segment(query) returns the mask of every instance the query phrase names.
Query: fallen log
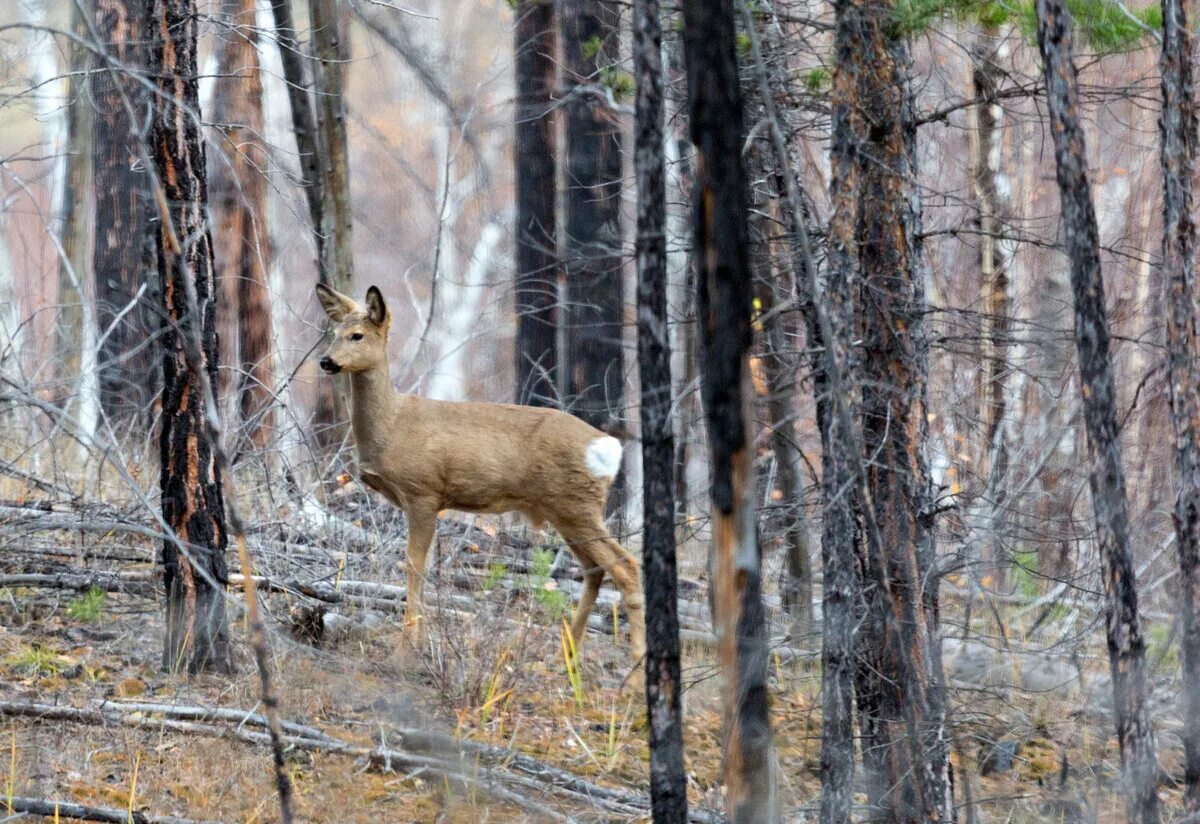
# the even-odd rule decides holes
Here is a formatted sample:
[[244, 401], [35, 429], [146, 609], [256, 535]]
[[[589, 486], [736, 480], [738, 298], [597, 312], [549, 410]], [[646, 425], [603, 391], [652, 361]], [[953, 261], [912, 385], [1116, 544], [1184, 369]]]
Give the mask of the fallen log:
[[107, 592], [119, 592], [143, 595], [154, 595], [154, 577], [152, 571], [116, 572], [107, 572], [80, 570], [73, 570], [54, 573], [24, 573], [0, 575], [0, 587], [18, 588], [16, 587], [62, 589], [76, 591], [85, 591], [94, 588]]
[[132, 811], [83, 805], [73, 802], [15, 796], [5, 800], [6, 807], [14, 814], [14, 818], [23, 815], [34, 815], [56, 820], [62, 818], [87, 821], [110, 822], [114, 824], [194, 824], [217, 824], [217, 822], [205, 822], [195, 819], [154, 815], [141, 810]]

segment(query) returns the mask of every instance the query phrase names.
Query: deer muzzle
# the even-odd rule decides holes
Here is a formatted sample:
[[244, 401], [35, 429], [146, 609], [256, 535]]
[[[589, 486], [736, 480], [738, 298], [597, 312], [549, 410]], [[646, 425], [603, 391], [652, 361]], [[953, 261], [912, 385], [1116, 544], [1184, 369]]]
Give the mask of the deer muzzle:
[[341, 368], [330, 356], [326, 355], [320, 359], [319, 364], [320, 368], [327, 373], [331, 374], [335, 374], [341, 371]]

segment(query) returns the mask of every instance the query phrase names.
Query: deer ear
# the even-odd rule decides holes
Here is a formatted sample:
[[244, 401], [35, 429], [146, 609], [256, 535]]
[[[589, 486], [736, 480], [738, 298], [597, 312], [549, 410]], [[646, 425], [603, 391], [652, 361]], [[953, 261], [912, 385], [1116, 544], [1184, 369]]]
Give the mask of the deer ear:
[[390, 325], [390, 313], [385, 303], [382, 295], [380, 291], [376, 286], [372, 285], [368, 290], [366, 296], [366, 302], [368, 317], [375, 325], [382, 327], [386, 327]]
[[336, 323], [342, 322], [347, 315], [357, 310], [357, 305], [354, 300], [319, 282], [316, 286], [316, 292], [322, 306], [328, 317]]

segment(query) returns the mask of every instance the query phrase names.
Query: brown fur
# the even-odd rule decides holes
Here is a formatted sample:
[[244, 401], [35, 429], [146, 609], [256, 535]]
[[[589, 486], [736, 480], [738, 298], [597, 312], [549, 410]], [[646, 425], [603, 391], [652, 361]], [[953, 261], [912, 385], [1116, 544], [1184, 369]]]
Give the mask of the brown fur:
[[422, 589], [427, 553], [435, 534], [437, 513], [442, 509], [494, 513], [517, 511], [525, 513], [537, 526], [547, 521], [559, 531], [585, 570], [585, 587], [570, 629], [577, 645], [582, 643], [590, 612], [606, 573], [621, 590], [630, 625], [632, 655], [636, 661], [645, 653], [643, 597], [638, 562], [607, 532], [603, 512], [612, 479], [594, 477], [584, 465], [587, 445], [606, 434], [571, 415], [557, 410], [495, 403], [433, 401], [397, 392], [391, 387], [386, 349], [391, 317], [377, 288], [368, 289], [365, 310], [348, 297], [320, 285], [317, 293], [327, 314], [337, 325], [323, 364], [351, 374], [351, 423], [356, 441], [361, 480], [406, 512], [409, 528], [407, 559], [409, 621], [416, 622], [423, 611]]

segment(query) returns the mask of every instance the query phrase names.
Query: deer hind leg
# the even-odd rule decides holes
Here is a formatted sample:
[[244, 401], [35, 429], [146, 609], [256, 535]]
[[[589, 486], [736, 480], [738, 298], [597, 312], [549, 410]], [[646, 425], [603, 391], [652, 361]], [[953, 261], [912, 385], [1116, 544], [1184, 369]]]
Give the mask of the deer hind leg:
[[571, 624], [571, 634], [577, 650], [581, 647], [585, 636], [589, 618], [599, 592], [605, 573], [602, 567], [593, 567], [584, 571], [584, 587]]
[[421, 623], [424, 614], [423, 589], [428, 552], [435, 534], [438, 508], [435, 502], [425, 501], [410, 502], [406, 510], [408, 525], [408, 536], [406, 556], [407, 588], [407, 606], [405, 623], [419, 633], [423, 630]]
[[587, 619], [595, 600], [595, 595], [605, 574], [610, 575], [621, 593], [630, 627], [631, 653], [634, 660], [638, 661], [645, 655], [645, 633], [644, 600], [639, 566], [633, 556], [622, 547], [608, 532], [600, 515], [584, 528], [559, 528], [574, 552], [584, 566], [599, 573], [593, 580], [590, 571], [585, 578], [585, 587], [572, 629], [574, 638], [579, 639], [586, 628]]
[[636, 666], [643, 659], [646, 651], [644, 597], [640, 568], [634, 556], [622, 547], [615, 539], [608, 537], [607, 541], [612, 558], [608, 570], [616, 585], [621, 590], [630, 630], [631, 656]]

